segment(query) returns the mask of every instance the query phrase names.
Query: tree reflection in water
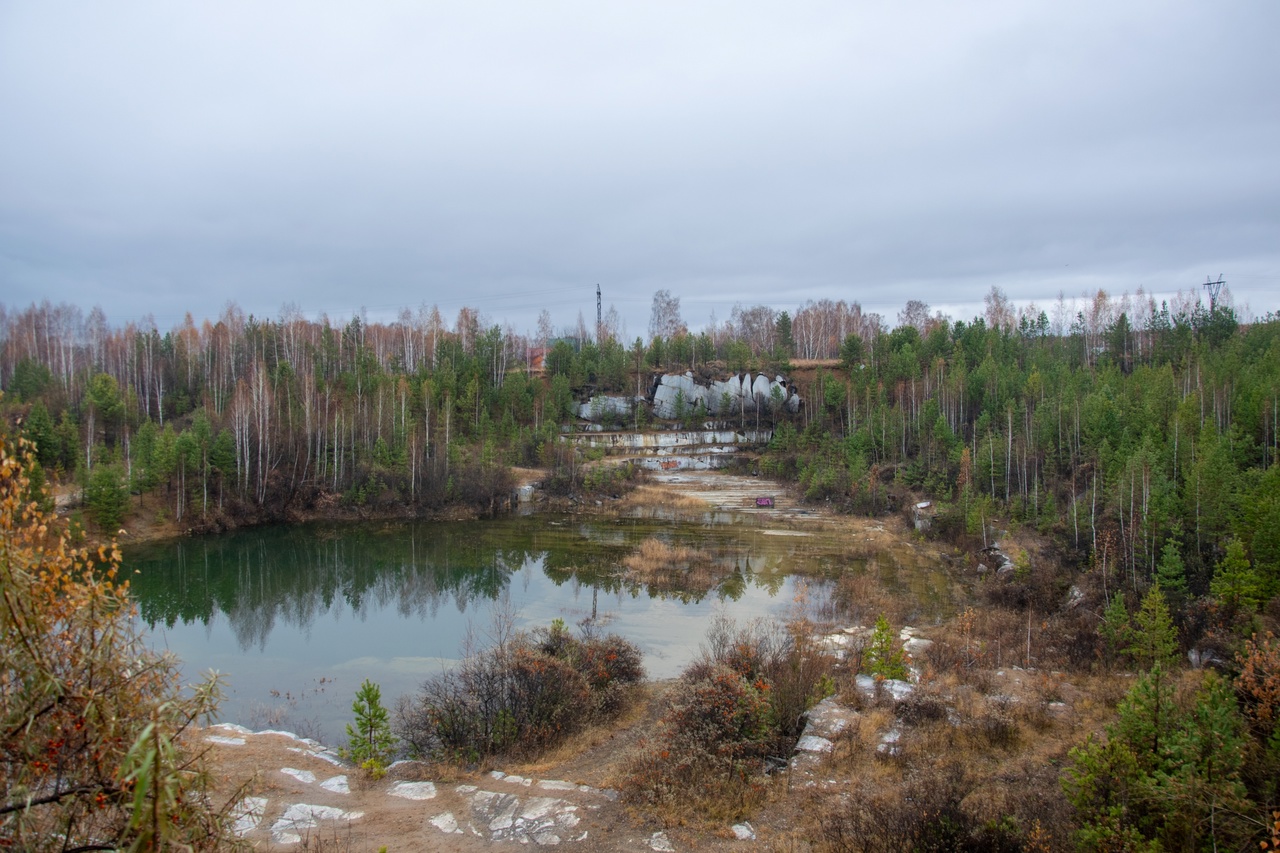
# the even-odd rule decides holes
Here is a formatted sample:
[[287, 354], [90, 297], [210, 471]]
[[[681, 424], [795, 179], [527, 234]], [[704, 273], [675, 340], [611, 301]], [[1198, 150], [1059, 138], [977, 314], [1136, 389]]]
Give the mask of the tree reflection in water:
[[[242, 650], [263, 649], [278, 622], [306, 633], [339, 602], [356, 620], [391, 611], [401, 619], [434, 620], [443, 605], [464, 612], [480, 603], [494, 601], [508, 591], [514, 575], [525, 569], [538, 570], [556, 586], [568, 584], [611, 596], [652, 597], [688, 604], [707, 600], [738, 601], [752, 585], [776, 596], [799, 557], [797, 540], [748, 543], [736, 529], [646, 521], [553, 519], [543, 516], [478, 522], [318, 525], [269, 528], [141, 546], [126, 552], [126, 570], [134, 570], [132, 588], [142, 618], [151, 627], [209, 622], [223, 613]], [[628, 578], [620, 566], [624, 557], [656, 529], [673, 541], [689, 541], [711, 557], [715, 580], [709, 588], [651, 587]]]

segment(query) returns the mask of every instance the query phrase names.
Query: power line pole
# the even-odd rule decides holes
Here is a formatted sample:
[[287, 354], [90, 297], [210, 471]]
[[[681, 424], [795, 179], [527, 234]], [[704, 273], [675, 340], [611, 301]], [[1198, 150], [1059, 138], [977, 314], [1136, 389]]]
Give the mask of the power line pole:
[[1225, 283], [1223, 276], [1220, 272], [1218, 280], [1214, 281], [1208, 278], [1203, 285], [1209, 292], [1210, 304], [1210, 312], [1212, 313], [1216, 307], [1216, 302]]
[[597, 345], [602, 344], [602, 333], [603, 329], [602, 318], [602, 304], [601, 289], [598, 283], [596, 288], [597, 294], [597, 316], [596, 339]]

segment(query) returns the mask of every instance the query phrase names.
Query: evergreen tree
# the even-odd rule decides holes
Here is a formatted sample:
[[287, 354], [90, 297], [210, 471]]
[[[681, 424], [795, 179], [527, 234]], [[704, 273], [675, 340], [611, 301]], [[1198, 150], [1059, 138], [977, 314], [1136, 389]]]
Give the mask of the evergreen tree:
[[1176, 544], [1172, 538], [1165, 542], [1156, 571], [1156, 580], [1158, 585], [1172, 598], [1177, 601], [1186, 595], [1187, 587], [1185, 566]]
[[1125, 650], [1144, 669], [1151, 669], [1157, 665], [1171, 666], [1177, 659], [1176, 635], [1163, 593], [1159, 586], [1152, 586], [1144, 598], [1138, 611], [1134, 616], [1132, 629], [1129, 635], [1131, 643]]
[[840, 358], [843, 366], [850, 369], [862, 362], [865, 356], [865, 348], [863, 340], [859, 335], [850, 333], [846, 336], [840, 347]]
[[108, 533], [113, 534], [123, 519], [128, 503], [128, 492], [123, 480], [122, 472], [117, 465], [100, 464], [93, 469], [85, 489], [85, 499], [90, 515], [97, 526]]
[[1103, 643], [1104, 653], [1108, 661], [1113, 663], [1128, 649], [1131, 639], [1130, 621], [1123, 593], [1117, 592], [1111, 598], [1105, 610], [1098, 631]]
[[866, 655], [865, 669], [871, 675], [885, 679], [905, 679], [908, 675], [904, 654], [898, 644], [886, 617], [882, 614], [878, 617]]
[[1262, 600], [1263, 592], [1261, 580], [1253, 570], [1241, 542], [1234, 537], [1228, 542], [1226, 554], [1217, 567], [1210, 588], [1212, 594], [1230, 608], [1252, 612], [1257, 609]]
[[775, 325], [775, 332], [778, 349], [783, 357], [789, 357], [794, 351], [793, 326], [790, 314], [784, 310], [778, 315]]
[[391, 732], [388, 712], [381, 702], [380, 686], [372, 681], [364, 679], [352, 707], [356, 724], [347, 724], [346, 729], [349, 745], [344, 751], [344, 755], [376, 778], [381, 778], [392, 756], [396, 738]]
[[52, 470], [60, 464], [62, 453], [61, 442], [54, 422], [43, 401], [37, 401], [28, 413], [23, 429], [26, 438], [34, 443], [38, 461], [43, 467]]
[[1253, 808], [1242, 782], [1246, 744], [1243, 722], [1229, 686], [1212, 675], [1202, 685], [1189, 712], [1176, 704], [1174, 678], [1159, 662], [1139, 680], [1118, 707], [1118, 718], [1107, 730], [1106, 742], [1090, 739], [1070, 752], [1071, 762], [1062, 780], [1065, 793], [1083, 821], [1077, 840], [1083, 850], [1152, 850], [1242, 849], [1252, 830], [1245, 817]]

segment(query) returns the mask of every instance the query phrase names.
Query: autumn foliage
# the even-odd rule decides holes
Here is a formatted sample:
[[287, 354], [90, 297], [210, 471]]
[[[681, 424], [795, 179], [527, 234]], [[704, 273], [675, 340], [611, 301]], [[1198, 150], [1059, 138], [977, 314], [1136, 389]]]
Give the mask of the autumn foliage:
[[720, 615], [712, 621], [702, 655], [690, 665], [668, 691], [663, 714], [653, 738], [642, 741], [626, 762], [619, 785], [629, 800], [692, 817], [737, 820], [763, 802], [765, 769], [771, 756], [789, 756], [802, 728], [804, 711], [826, 694], [830, 663], [811, 643], [812, 626], [800, 619], [784, 628], [773, 623], [753, 623], [741, 627]]
[[185, 693], [180, 690], [176, 660], [146, 650], [133, 621], [127, 585], [118, 579], [120, 553], [112, 548], [98, 548], [96, 555], [72, 546], [66, 526], [32, 499], [30, 481], [34, 455], [24, 441], [15, 446], [0, 433], [0, 848], [31, 850], [118, 849], [221, 849], [234, 842], [225, 834], [223, 816], [209, 805], [200, 764], [181, 744], [182, 731], [215, 708], [218, 686], [213, 678]]

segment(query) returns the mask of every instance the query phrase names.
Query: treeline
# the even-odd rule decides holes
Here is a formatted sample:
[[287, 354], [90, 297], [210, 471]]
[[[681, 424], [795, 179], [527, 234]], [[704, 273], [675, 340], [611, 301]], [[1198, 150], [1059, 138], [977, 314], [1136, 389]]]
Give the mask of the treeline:
[[[291, 306], [277, 320], [262, 320], [229, 306], [215, 323], [191, 321], [163, 334], [152, 322], [113, 328], [98, 307], [86, 315], [73, 306], [41, 304], [13, 314], [0, 307], [0, 382], [9, 414], [38, 445], [40, 465], [57, 478], [83, 482], [93, 516], [103, 529], [114, 529], [126, 511], [129, 494], [163, 502], [166, 512], [191, 527], [225, 514], [277, 517], [292, 507], [312, 507], [337, 497], [352, 505], [436, 507], [453, 502], [491, 509], [510, 492], [509, 466], [536, 465], [574, 470], [558, 437], [577, 400], [597, 391], [639, 394], [650, 370], [681, 369], [724, 359], [745, 369], [783, 358], [773, 331], [792, 326], [769, 309], [736, 310], [734, 320], [695, 336], [679, 316], [678, 299], [666, 297], [666, 332], [624, 346], [609, 329], [555, 335], [545, 311], [536, 339], [482, 321], [476, 309], [463, 309], [450, 327], [435, 308], [403, 313], [393, 323], [373, 323], [358, 315], [344, 325], [305, 318]], [[842, 318], [862, 316], [841, 304], [829, 307]], [[749, 342], [728, 335], [736, 327], [750, 330]], [[833, 325], [831, 336], [855, 325]]]
[[216, 323], [191, 323], [163, 335], [155, 327], [110, 329], [97, 310], [80, 323], [73, 309], [45, 305], [9, 319], [0, 359], [9, 405], [23, 406], [23, 432], [38, 443], [40, 465], [62, 477], [78, 476], [88, 484], [88, 496], [104, 527], [112, 526], [121, 486], [142, 495], [157, 491], [176, 518], [230, 511], [277, 514], [292, 506], [309, 506], [336, 494], [354, 504], [404, 502], [428, 507], [458, 501], [485, 507], [509, 490], [507, 466], [535, 462], [570, 399], [552, 400], [529, 372], [510, 370], [517, 341], [496, 328], [481, 330], [475, 312], [465, 310], [454, 330], [372, 324], [355, 317], [343, 328], [293, 315], [265, 322], [229, 308]]

